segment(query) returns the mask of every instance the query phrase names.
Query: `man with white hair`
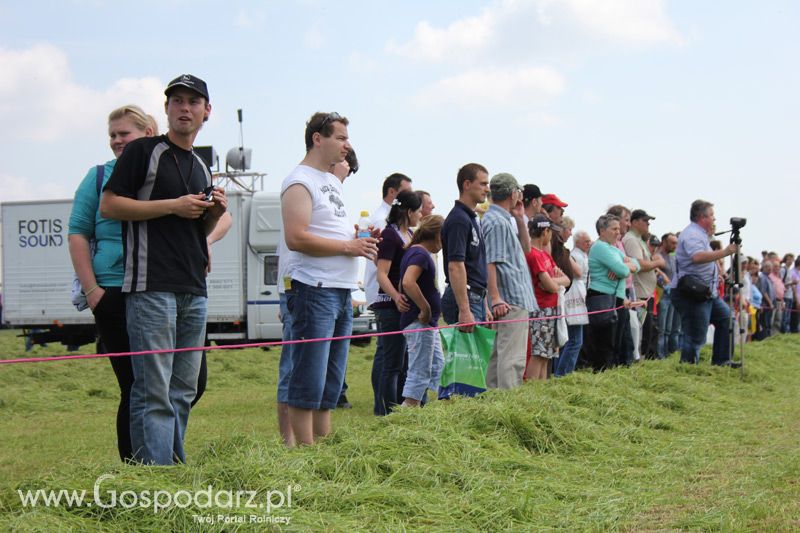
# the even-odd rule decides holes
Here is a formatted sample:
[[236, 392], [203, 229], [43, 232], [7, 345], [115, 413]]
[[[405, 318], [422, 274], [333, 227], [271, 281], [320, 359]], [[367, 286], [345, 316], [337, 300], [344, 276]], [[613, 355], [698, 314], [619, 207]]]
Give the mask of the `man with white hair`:
[[581, 270], [584, 283], [588, 285], [588, 253], [592, 243], [590, 235], [584, 230], [578, 230], [573, 237], [573, 250], [569, 253], [579, 266]]

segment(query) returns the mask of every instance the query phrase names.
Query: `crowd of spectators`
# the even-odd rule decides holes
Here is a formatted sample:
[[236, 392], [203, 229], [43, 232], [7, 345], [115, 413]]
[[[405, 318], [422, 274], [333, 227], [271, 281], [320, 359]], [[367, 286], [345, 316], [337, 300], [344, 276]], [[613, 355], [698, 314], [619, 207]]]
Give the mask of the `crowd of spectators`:
[[[350, 323], [343, 307], [355, 284], [355, 258], [366, 258], [364, 283], [367, 305], [376, 312], [379, 333], [372, 369], [375, 414], [382, 417], [396, 409], [424, 406], [431, 390], [436, 394], [446, 359], [436, 329], [441, 320], [465, 334], [474, 334], [477, 327], [491, 327], [496, 333], [485, 376], [488, 388], [511, 389], [529, 381], [567, 375], [582, 365], [600, 371], [646, 359], [664, 359], [678, 350], [683, 363], [698, 364], [712, 324], [714, 329], [711, 364], [735, 369], [741, 364], [732, 360], [731, 325], [739, 340], [764, 338], [774, 331], [797, 328], [796, 312], [798, 271], [794, 258], [765, 254], [761, 265], [750, 258], [741, 266], [745, 278], [734, 284], [724, 262], [728, 256], [738, 257], [739, 247], [733, 242], [725, 247], [709, 239], [715, 232], [714, 205], [698, 199], [690, 207], [687, 227], [657, 237], [650, 226], [655, 217], [644, 209], [613, 205], [596, 219], [580, 222], [595, 224], [596, 240], [564, 213], [569, 205], [554, 193], [543, 193], [536, 184], [522, 184], [510, 173], [491, 174], [482, 164], [468, 163], [456, 172], [457, 198], [445, 217], [430, 213], [436, 208], [429, 192], [414, 191], [411, 177], [395, 172], [383, 181], [381, 203], [369, 218], [372, 227], [362, 236], [346, 226], [346, 213], [339, 193], [344, 180], [331, 175], [339, 161], [355, 154], [347, 136], [347, 119], [335, 113], [316, 113], [306, 125], [307, 156], [283, 184], [282, 203], [287, 253], [280, 258], [288, 298], [283, 318], [292, 321], [291, 338], [324, 338], [328, 340], [283, 347], [280, 382], [288, 384], [288, 422], [280, 424], [287, 445], [311, 444], [330, 431], [330, 410], [342, 404]], [[323, 299], [336, 299], [336, 319], [319, 306]], [[305, 279], [303, 267], [313, 263], [320, 266]], [[325, 229], [335, 222], [342, 230], [333, 235]], [[293, 183], [297, 198], [288, 197]], [[444, 280], [439, 273], [439, 253]], [[304, 181], [295, 175], [312, 176]]]
[[[655, 218], [644, 209], [613, 205], [594, 222], [596, 240], [585, 230], [575, 231], [575, 221], [564, 213], [569, 206], [554, 193], [543, 194], [537, 184], [520, 184], [512, 174], [500, 173], [490, 178], [484, 166], [472, 163], [460, 169], [457, 180], [459, 198], [446, 218], [441, 232], [444, 273], [443, 321], [469, 333], [475, 323], [487, 322], [498, 333], [486, 377], [489, 388], [512, 388], [528, 380], [565, 376], [581, 366], [601, 371], [620, 365], [629, 366], [642, 359], [664, 359], [679, 351], [682, 363], [697, 364], [713, 325], [712, 365], [737, 368], [730, 340], [732, 323], [735, 343], [762, 339], [777, 332], [798, 332], [797, 286], [800, 281], [800, 259], [764, 252], [760, 261], [750, 257], [743, 258], [738, 280], [725, 259], [738, 256], [739, 246], [711, 240], [716, 228], [712, 203], [697, 199], [689, 208], [689, 225], [657, 235], [650, 227]], [[405, 370], [398, 367], [399, 375], [375, 385], [375, 397], [385, 397], [387, 387], [393, 399], [376, 408], [376, 414], [387, 414], [404, 399], [394, 383], [403, 381]], [[400, 313], [406, 304], [396, 281], [383, 280], [381, 298]], [[386, 337], [376, 353], [375, 363], [385, 360]], [[558, 332], [556, 316], [567, 314], [565, 332]], [[604, 297], [608, 303], [599, 311], [587, 301]], [[402, 245], [393, 248], [393, 265], [402, 261]], [[690, 292], [691, 281], [699, 285], [699, 295]]]

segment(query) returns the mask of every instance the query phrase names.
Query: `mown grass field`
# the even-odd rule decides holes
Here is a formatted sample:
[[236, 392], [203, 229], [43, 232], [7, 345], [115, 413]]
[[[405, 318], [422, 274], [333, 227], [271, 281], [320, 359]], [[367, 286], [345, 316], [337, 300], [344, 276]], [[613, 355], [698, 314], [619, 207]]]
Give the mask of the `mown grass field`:
[[[188, 465], [166, 468], [121, 466], [116, 456], [114, 422], [116, 383], [107, 360], [0, 366], [0, 526], [3, 530], [150, 531], [277, 529], [327, 531], [454, 531], [619, 530], [790, 531], [800, 529], [800, 336], [781, 336], [747, 347], [747, 373], [709, 367], [708, 354], [698, 368], [678, 364], [675, 358], [595, 375], [584, 371], [552, 382], [529, 384], [513, 391], [487, 393], [478, 398], [435, 403], [421, 410], [406, 410], [378, 420], [371, 415], [370, 371], [372, 348], [353, 348], [347, 377], [354, 410], [335, 412], [334, 434], [314, 448], [284, 450], [276, 431], [274, 397], [278, 352], [254, 349], [210, 352], [208, 390], [191, 417], [187, 439]], [[265, 515], [264, 509], [172, 507], [154, 512], [152, 508], [76, 506], [22, 508], [17, 489], [91, 489], [104, 473], [103, 491], [155, 491], [247, 490], [257, 492], [256, 502], [268, 502], [268, 492], [293, 490], [293, 503], [270, 513], [291, 519], [288, 526], [249, 523]], [[19, 354], [23, 347], [12, 331], [1, 331], [0, 354]], [[36, 349], [36, 355], [59, 353], [59, 348]]]

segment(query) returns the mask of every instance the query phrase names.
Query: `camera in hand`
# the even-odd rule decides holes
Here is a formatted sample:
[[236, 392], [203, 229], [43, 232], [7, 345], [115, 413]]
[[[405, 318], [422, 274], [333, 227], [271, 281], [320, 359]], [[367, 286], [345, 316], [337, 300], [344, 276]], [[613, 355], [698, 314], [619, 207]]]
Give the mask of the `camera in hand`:
[[213, 202], [213, 198], [214, 186], [210, 185], [203, 190], [202, 193], [204, 196], [204, 201], [209, 202]]

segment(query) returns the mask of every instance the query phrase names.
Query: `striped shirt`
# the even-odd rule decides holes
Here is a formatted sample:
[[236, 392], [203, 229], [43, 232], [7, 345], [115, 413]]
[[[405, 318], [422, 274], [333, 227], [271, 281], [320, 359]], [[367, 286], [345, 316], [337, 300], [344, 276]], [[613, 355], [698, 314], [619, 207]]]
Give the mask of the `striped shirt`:
[[529, 311], [539, 310], [534, 294], [531, 277], [521, 245], [518, 238], [517, 229], [514, 219], [508, 211], [492, 203], [483, 218], [481, 226], [485, 242], [487, 263], [495, 263], [498, 291], [507, 304], [523, 308]]

